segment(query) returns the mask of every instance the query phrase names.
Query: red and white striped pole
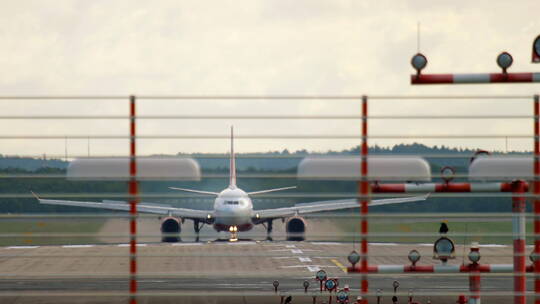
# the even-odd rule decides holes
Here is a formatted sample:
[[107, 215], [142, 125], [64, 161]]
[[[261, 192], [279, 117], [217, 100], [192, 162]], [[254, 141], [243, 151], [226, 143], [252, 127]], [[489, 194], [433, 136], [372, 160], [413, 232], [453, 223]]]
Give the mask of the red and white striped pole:
[[[468, 304], [481, 304], [480, 291], [481, 293], [481, 279], [479, 266], [481, 266], [476, 262], [472, 262], [474, 263], [469, 264], [469, 290], [471, 294], [469, 298]], [[479, 253], [479, 247], [471, 247], [471, 252], [475, 251]]]
[[513, 230], [514, 278], [514, 289], [515, 295], [514, 300], [514, 304], [526, 304], [526, 299], [525, 295], [526, 291], [526, 278], [525, 274], [526, 270], [525, 243], [525, 238], [526, 234], [525, 227], [525, 207], [526, 199], [523, 195], [526, 191], [526, 183], [522, 181], [515, 181], [514, 183], [512, 200], [513, 218], [512, 222]]
[[531, 83], [540, 82], [540, 73], [484, 73], [482, 74], [417, 74], [411, 75], [411, 84], [471, 84], [494, 83]]
[[362, 98], [362, 133], [361, 156], [361, 179], [360, 183], [361, 211], [361, 270], [361, 299], [360, 304], [367, 304], [368, 282], [368, 217], [369, 192], [370, 188], [368, 178], [368, 142], [367, 144], [368, 136], [368, 98], [364, 95]]
[[136, 98], [132, 95], [130, 98], [130, 154], [129, 171], [130, 175], [129, 182], [129, 193], [130, 215], [130, 304], [137, 304], [137, 299], [136, 295], [137, 291], [137, 249], [136, 245], [137, 241], [136, 237], [137, 233], [137, 204], [139, 199], [138, 196], [137, 168], [136, 159]]
[[[534, 196], [534, 234], [535, 232], [534, 253], [536, 256], [540, 256], [540, 180], [540, 131], [539, 118], [540, 114], [539, 95], [535, 95], [534, 98], [534, 175], [535, 177], [533, 185]], [[534, 304], [540, 304], [540, 260], [535, 259], [534, 265], [535, 279], [535, 297]]]

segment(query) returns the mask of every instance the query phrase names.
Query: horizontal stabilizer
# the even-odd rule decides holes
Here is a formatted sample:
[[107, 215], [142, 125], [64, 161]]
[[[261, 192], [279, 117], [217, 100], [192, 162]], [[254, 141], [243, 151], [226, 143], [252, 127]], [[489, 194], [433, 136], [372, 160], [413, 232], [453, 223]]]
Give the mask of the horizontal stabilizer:
[[169, 187], [169, 189], [174, 190], [190, 192], [195, 193], [209, 195], [219, 195], [219, 193], [215, 192], [205, 191], [197, 190], [182, 188], [173, 187]]
[[254, 195], [266, 193], [285, 190], [292, 189], [298, 188], [295, 186], [290, 186], [292, 187], [287, 187], [271, 189], [258, 191], [253, 192], [249, 192], [246, 194], [250, 195]]

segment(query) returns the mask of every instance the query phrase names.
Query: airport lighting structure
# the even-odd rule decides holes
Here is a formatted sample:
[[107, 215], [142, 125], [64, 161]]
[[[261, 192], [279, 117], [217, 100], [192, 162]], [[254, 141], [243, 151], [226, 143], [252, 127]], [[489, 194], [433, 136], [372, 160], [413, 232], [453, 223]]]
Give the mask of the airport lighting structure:
[[[499, 73], [474, 73], [452, 74], [425, 74], [421, 72], [426, 68], [428, 61], [427, 57], [423, 53], [418, 53], [413, 56], [411, 60], [412, 67], [416, 70], [416, 74], [411, 75], [410, 82], [414, 85], [445, 84], [470, 84], [493, 83], [527, 83], [540, 82], [540, 73], [536, 72], [527, 72], [511, 73], [507, 71], [511, 66], [513, 62], [513, 57], [507, 52], [501, 52], [496, 59], [496, 63], [503, 70]], [[534, 41], [532, 47], [532, 63], [540, 63], [540, 34]]]
[[[513, 62], [513, 57], [507, 52], [501, 52], [496, 59], [496, 63], [503, 70], [499, 73], [475, 73], [453, 74], [423, 74], [422, 70], [427, 66], [427, 57], [419, 52], [411, 58], [411, 63], [416, 72], [409, 77], [412, 85], [460, 84], [518, 83], [535, 83], [540, 82], [540, 72], [525, 72], [513, 73], [507, 72]], [[514, 226], [514, 270], [516, 274], [514, 278], [515, 304], [522, 304], [526, 302], [525, 294], [526, 290], [525, 277], [525, 231], [523, 215], [525, 211], [525, 198], [514, 195], [513, 206], [513, 211], [520, 215], [520, 220]], [[539, 118], [540, 114], [538, 100], [538, 96], [535, 96], [534, 105], [534, 169], [530, 171], [534, 172], [534, 178], [529, 180], [533, 183], [531, 188], [535, 196], [534, 201], [535, 225], [535, 252], [540, 255], [540, 209], [540, 169]], [[535, 304], [540, 304], [540, 260], [535, 263], [536, 269], [535, 276]], [[532, 63], [540, 63], [540, 35], [534, 39], [532, 46]], [[526, 182], [517, 180], [515, 184], [514, 194], [526, 192]]]

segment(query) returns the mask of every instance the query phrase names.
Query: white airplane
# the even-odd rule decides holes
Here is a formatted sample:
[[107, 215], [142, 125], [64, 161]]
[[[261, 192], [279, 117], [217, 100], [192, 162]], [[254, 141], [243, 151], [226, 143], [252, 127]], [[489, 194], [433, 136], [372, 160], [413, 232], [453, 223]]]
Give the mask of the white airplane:
[[[297, 204], [292, 207], [254, 210], [250, 195], [255, 196], [260, 194], [297, 188], [296, 186], [279, 188], [250, 192], [246, 192], [236, 186], [236, 172], [233, 130], [231, 126], [230, 178], [229, 186], [221, 192], [214, 192], [173, 187], [169, 189], [216, 196], [213, 210], [196, 210], [142, 202], [137, 205], [138, 212], [165, 215], [162, 219], [161, 228], [164, 242], [178, 242], [182, 223], [187, 219], [192, 220], [194, 224], [194, 229], [197, 235], [205, 224], [212, 225], [216, 231], [230, 231], [232, 240], [237, 240], [238, 232], [251, 230], [254, 225], [262, 224], [266, 229], [269, 237], [271, 233], [274, 220], [279, 219], [286, 223], [287, 240], [304, 240], [306, 225], [302, 215], [316, 212], [358, 208], [359, 204], [357, 199], [351, 199], [324, 201]], [[130, 207], [126, 202], [104, 200], [100, 202], [90, 202], [43, 199], [34, 194], [41, 204], [72, 206], [114, 210], [129, 211]], [[421, 201], [427, 200], [428, 195], [423, 196], [372, 200], [369, 206], [376, 206]]]

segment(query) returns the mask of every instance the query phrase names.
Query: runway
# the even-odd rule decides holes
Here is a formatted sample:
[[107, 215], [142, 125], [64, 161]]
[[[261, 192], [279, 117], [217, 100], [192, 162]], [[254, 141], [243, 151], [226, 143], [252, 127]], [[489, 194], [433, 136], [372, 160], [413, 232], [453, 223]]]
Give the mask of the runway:
[[[318, 295], [318, 302], [325, 298], [318, 293], [318, 283], [314, 280], [315, 272], [323, 268], [331, 278], [339, 278], [341, 288], [346, 284], [350, 285], [353, 294], [358, 292], [359, 277], [345, 272], [344, 268], [348, 263], [346, 257], [353, 248], [358, 248], [358, 244], [331, 242], [240, 241], [236, 242], [219, 242], [151, 243], [139, 244], [138, 251], [139, 290], [145, 303], [162, 303], [182, 299], [182, 303], [238, 303], [239, 299], [247, 303], [279, 303], [279, 295], [291, 294], [307, 303], [311, 303], [311, 295]], [[124, 303], [127, 297], [129, 256], [127, 244], [40, 246], [13, 246], [0, 248], [0, 303], [73, 303], [75, 298], [77, 303]], [[374, 275], [370, 276], [370, 290], [382, 289], [388, 301], [393, 292], [391, 285], [394, 280], [400, 280], [401, 286], [397, 291], [406, 295], [411, 288], [415, 294], [447, 293], [447, 297], [430, 297], [440, 303], [454, 303], [458, 293], [468, 292], [468, 279], [466, 274], [431, 277], [423, 275]], [[431, 258], [432, 244], [380, 244], [370, 245], [370, 264], [409, 264], [406, 256], [409, 250], [418, 249], [422, 255], [419, 265], [439, 263]], [[492, 303], [511, 299], [499, 295], [513, 290], [512, 277], [502, 274], [495, 276], [486, 273], [482, 280], [483, 291], [498, 293], [496, 297], [487, 297], [485, 302]], [[481, 250], [483, 263], [512, 263], [512, 247], [486, 244]], [[279, 293], [274, 295], [272, 280], [280, 280]], [[311, 283], [308, 293], [304, 295], [302, 284], [305, 279]], [[455, 251], [459, 256], [464, 249], [459, 245]], [[451, 264], [461, 264], [463, 258], [459, 257]]]

